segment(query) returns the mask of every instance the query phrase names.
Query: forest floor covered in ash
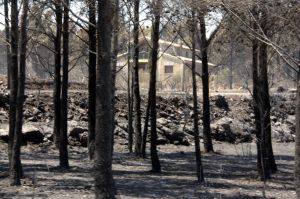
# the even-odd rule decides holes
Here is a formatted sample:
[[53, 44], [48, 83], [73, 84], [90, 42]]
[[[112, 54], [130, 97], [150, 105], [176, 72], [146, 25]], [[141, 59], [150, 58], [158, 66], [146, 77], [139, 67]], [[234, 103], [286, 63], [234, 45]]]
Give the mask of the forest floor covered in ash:
[[[233, 198], [239, 199], [246, 198], [262, 198], [262, 192], [264, 188], [264, 184], [258, 178], [256, 170], [255, 143], [230, 144], [228, 143], [215, 142], [214, 144], [216, 153], [202, 154], [204, 168], [205, 184], [199, 185], [196, 180], [195, 169], [194, 146], [176, 146], [171, 144], [159, 146], [159, 155], [163, 171], [159, 174], [151, 173], [151, 163], [150, 159], [138, 159], [134, 155], [127, 152], [127, 148], [123, 145], [116, 143], [113, 165], [114, 176], [119, 198]], [[70, 147], [69, 151], [70, 155], [70, 170], [64, 171], [57, 169], [58, 161], [58, 154], [56, 149], [50, 145], [49, 147], [27, 145], [22, 148], [22, 160], [25, 176], [22, 180], [22, 186], [18, 187], [12, 187], [8, 186], [9, 182], [6, 174], [8, 160], [7, 159], [6, 144], [1, 143], [0, 148], [0, 198], [17, 198], [21, 199], [26, 198], [94, 198], [93, 175], [92, 167], [93, 163], [88, 159], [87, 149], [80, 147]], [[294, 143], [274, 143], [274, 149], [279, 170], [265, 186], [265, 190], [267, 198], [287, 198], [291, 199], [296, 198], [293, 183]]]
[[[128, 135], [127, 130], [127, 107], [126, 94], [119, 93], [116, 97], [116, 120], [114, 158], [113, 163], [114, 177], [119, 198], [234, 198], [238, 199], [249, 198], [261, 198], [264, 187], [267, 198], [296, 198], [293, 185], [294, 143], [295, 119], [295, 92], [285, 91], [280, 93], [272, 94], [271, 101], [272, 106], [271, 113], [273, 148], [279, 171], [265, 184], [259, 180], [256, 168], [256, 148], [254, 130], [253, 102], [250, 95], [246, 93], [215, 93], [211, 98], [211, 124], [215, 153], [202, 154], [204, 167], [205, 183], [201, 185], [197, 184], [193, 139], [193, 117], [191, 96], [180, 93], [158, 96], [157, 101], [157, 112], [158, 150], [163, 172], [159, 174], [151, 173], [151, 162], [148, 156], [145, 160], [128, 153], [127, 140]], [[58, 151], [53, 145], [52, 139], [53, 123], [53, 114], [52, 93], [48, 91], [31, 90], [26, 93], [22, 147], [22, 161], [25, 176], [20, 187], [10, 187], [7, 173], [8, 167], [7, 151], [8, 129], [8, 91], [0, 89], [0, 198], [94, 198], [93, 169], [93, 162], [89, 160], [87, 153], [87, 92], [74, 91], [69, 93], [68, 137], [69, 145], [70, 170], [63, 171], [58, 169]], [[142, 117], [144, 122], [146, 97], [142, 96]], [[199, 125], [200, 129], [201, 146], [203, 150], [202, 129], [202, 122], [200, 117]], [[199, 111], [201, 114], [201, 98], [199, 104]]]

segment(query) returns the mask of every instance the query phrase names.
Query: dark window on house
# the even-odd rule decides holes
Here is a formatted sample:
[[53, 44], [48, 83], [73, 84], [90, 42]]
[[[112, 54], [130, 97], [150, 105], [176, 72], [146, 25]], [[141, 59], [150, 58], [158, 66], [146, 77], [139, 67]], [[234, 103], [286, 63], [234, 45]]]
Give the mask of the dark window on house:
[[164, 70], [165, 68], [165, 73], [168, 74], [173, 74], [173, 65], [165, 65], [165, 66]]

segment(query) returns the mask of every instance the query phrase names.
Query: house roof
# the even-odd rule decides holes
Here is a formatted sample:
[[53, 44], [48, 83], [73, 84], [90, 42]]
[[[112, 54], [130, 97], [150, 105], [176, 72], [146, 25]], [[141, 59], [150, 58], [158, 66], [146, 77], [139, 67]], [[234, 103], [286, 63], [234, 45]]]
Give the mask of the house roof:
[[[184, 63], [188, 62], [192, 62], [192, 59], [190, 58], [185, 57], [181, 56], [175, 56], [167, 53], [163, 53], [163, 55], [168, 56], [172, 58], [178, 59], [182, 61]], [[196, 63], [201, 64], [202, 64], [202, 61], [198, 59], [196, 59]], [[211, 63], [208, 63], [209, 66], [217, 66]]]
[[[169, 46], [177, 47], [188, 50], [192, 50], [191, 49], [189, 46], [185, 45], [182, 43], [177, 43], [173, 41], [171, 42], [172, 41], [162, 40], [164, 39], [159, 39], [159, 43], [161, 44], [165, 44]], [[151, 41], [151, 37], [145, 36], [146, 37], [141, 37], [140, 36], [139, 41]], [[200, 52], [199, 48], [198, 50], [197, 48], [196, 51]]]
[[[178, 56], [172, 55], [168, 53], [164, 52], [162, 56], [167, 56], [172, 58], [177, 59], [181, 61], [183, 62], [181, 63], [185, 63], [192, 62], [192, 59], [190, 58], [185, 57], [181, 56]], [[119, 54], [117, 57], [119, 58], [125, 56], [129, 55], [127, 54], [129, 53], [121, 53], [123, 54]], [[146, 63], [148, 62], [148, 59], [139, 59], [139, 62]], [[196, 63], [201, 64], [202, 64], [202, 61], [198, 59], [196, 59]], [[207, 64], [210, 66], [216, 66], [215, 64], [209, 63]]]

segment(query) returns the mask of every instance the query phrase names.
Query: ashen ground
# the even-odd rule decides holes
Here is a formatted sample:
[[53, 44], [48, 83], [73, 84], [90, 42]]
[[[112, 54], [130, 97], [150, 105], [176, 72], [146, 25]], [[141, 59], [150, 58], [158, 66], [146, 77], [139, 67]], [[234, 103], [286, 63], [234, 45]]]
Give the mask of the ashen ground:
[[[256, 154], [255, 143], [251, 143], [235, 145], [224, 143], [215, 142], [215, 149], [216, 153], [210, 154], [203, 154], [204, 171], [206, 183], [202, 185], [197, 184], [195, 174], [194, 146], [187, 147], [171, 145], [159, 146], [159, 152], [162, 168], [162, 174], [156, 174], [149, 172], [151, 165], [150, 160], [137, 159], [132, 155], [127, 153], [126, 146], [117, 141], [115, 149], [113, 168], [114, 172], [114, 176], [119, 198], [184, 198], [188, 199], [197, 198], [215, 198], [219, 199], [230, 198], [242, 199], [249, 198], [262, 198], [263, 183], [257, 179], [256, 164]], [[0, 198], [18, 198], [22, 199], [29, 198], [57, 198], [62, 199], [79, 198], [94, 198], [94, 193], [92, 169], [92, 162], [89, 161], [86, 148], [70, 147], [70, 161], [71, 169], [67, 171], [61, 171], [56, 168], [58, 164], [58, 155], [57, 151], [53, 146], [41, 147], [30, 145], [22, 148], [22, 160], [25, 176], [20, 187], [12, 187], [8, 186], [8, 179], [6, 175], [7, 167], [7, 145], [0, 142]], [[266, 185], [266, 198], [292, 199], [296, 197], [293, 184], [294, 143], [274, 143], [274, 149], [279, 170]]]

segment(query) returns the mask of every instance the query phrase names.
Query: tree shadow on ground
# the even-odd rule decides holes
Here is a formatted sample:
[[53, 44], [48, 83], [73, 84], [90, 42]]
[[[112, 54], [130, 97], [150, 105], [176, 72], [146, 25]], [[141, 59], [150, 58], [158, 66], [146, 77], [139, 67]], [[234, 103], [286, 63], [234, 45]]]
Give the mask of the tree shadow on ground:
[[[196, 174], [195, 157], [193, 152], [187, 152], [165, 153], [159, 152], [162, 167], [162, 171], [159, 175], [146, 171], [150, 169], [151, 162], [148, 158], [143, 164], [134, 163], [128, 164], [128, 162], [135, 162], [134, 158], [127, 157], [124, 166], [128, 166], [128, 170], [116, 170], [114, 172], [118, 190], [123, 195], [130, 197], [161, 198], [263, 198], [253, 194], [263, 187], [262, 183], [259, 181], [256, 169], [256, 156], [225, 155], [219, 154], [205, 154], [202, 160], [204, 167], [204, 174], [207, 182], [203, 185], [199, 185], [196, 180]], [[268, 183], [268, 190], [280, 191], [294, 190], [292, 186], [292, 173], [293, 167], [291, 163], [288, 164], [278, 164], [279, 170], [271, 181], [273, 183]], [[277, 156], [278, 159], [284, 160], [290, 162], [294, 160], [291, 156]], [[231, 193], [221, 192], [217, 190], [241, 190], [242, 193], [235, 191]], [[277, 186], [277, 184], [283, 184], [291, 186]], [[123, 164], [120, 160], [118, 163]], [[148, 164], [148, 168], [144, 166]], [[116, 156], [122, 156], [121, 154]]]
[[[204, 154], [202, 159], [204, 168], [204, 173], [206, 182], [201, 185], [197, 183], [195, 170], [196, 169], [194, 152], [164, 152], [160, 151], [159, 154], [163, 171], [159, 174], [149, 172], [151, 168], [151, 163], [150, 159], [142, 159], [136, 158], [133, 154], [123, 153], [114, 153], [114, 177], [119, 195], [131, 198], [205, 198], [225, 198], [238, 199], [263, 198], [257, 192], [262, 189], [262, 183], [257, 179], [256, 164], [256, 156], [227, 155], [212, 153], [214, 154]], [[93, 197], [94, 185], [92, 162], [87, 159], [87, 154], [70, 151], [70, 162], [71, 168], [68, 170], [62, 170], [56, 169], [58, 162], [58, 158], [57, 154], [37, 152], [38, 153], [22, 152], [23, 167], [27, 184], [28, 192], [15, 192], [8, 189], [2, 191], [7, 180], [9, 179], [0, 179], [0, 198], [27, 198], [35, 196], [37, 198], [46, 198], [49, 193], [74, 192], [78, 199], [84, 193], [88, 193]], [[268, 190], [278, 191], [293, 191], [293, 156], [284, 155], [276, 156], [279, 161], [278, 165], [279, 171], [268, 184]], [[6, 158], [0, 160], [0, 172], [5, 172], [8, 168], [8, 164]], [[44, 189], [48, 190], [48, 193], [42, 193]]]

